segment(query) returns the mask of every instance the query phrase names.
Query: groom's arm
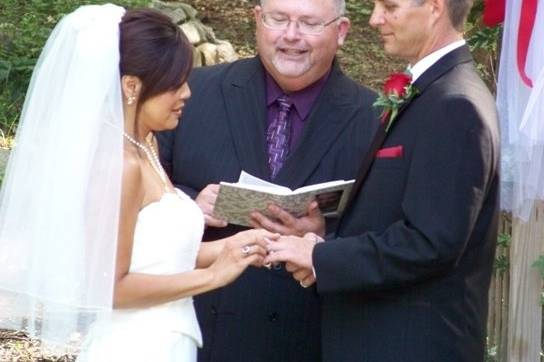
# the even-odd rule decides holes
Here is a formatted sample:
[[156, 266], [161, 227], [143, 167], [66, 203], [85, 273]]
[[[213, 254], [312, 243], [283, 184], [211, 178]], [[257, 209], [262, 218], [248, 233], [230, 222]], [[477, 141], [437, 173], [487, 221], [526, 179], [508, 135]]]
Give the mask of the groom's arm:
[[475, 106], [465, 99], [457, 98], [443, 103], [438, 107], [439, 111], [426, 119], [414, 149], [402, 198], [401, 211], [402, 218], [391, 224], [382, 232], [366, 232], [359, 235], [330, 240], [315, 246], [312, 259], [316, 274], [318, 293], [324, 293], [381, 291], [406, 286], [446, 273], [454, 267], [464, 252], [490, 188], [490, 175], [494, 174], [497, 160], [496, 137], [481, 118]]

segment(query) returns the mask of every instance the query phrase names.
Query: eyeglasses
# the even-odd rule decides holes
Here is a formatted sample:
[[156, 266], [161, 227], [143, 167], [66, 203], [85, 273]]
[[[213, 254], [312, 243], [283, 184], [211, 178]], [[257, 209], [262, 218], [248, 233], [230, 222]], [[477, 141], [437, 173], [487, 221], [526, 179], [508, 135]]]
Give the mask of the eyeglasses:
[[338, 20], [342, 16], [339, 16], [327, 22], [319, 19], [305, 18], [296, 20], [292, 20], [286, 15], [278, 13], [263, 13], [261, 17], [264, 26], [269, 29], [273, 30], [284, 31], [288, 28], [291, 22], [295, 22], [300, 33], [310, 35], [316, 35], [323, 32], [327, 26]]

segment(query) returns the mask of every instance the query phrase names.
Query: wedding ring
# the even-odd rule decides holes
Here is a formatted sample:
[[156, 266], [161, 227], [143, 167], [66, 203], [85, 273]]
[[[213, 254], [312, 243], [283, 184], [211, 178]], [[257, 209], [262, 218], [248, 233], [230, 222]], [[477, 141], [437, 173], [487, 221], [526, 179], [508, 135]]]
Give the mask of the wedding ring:
[[304, 285], [303, 281], [299, 281], [300, 286], [304, 288], [308, 288], [310, 286], [305, 284]]
[[249, 245], [245, 245], [247, 246], [242, 247], [242, 253], [244, 257], [248, 256], [250, 254], [251, 248]]

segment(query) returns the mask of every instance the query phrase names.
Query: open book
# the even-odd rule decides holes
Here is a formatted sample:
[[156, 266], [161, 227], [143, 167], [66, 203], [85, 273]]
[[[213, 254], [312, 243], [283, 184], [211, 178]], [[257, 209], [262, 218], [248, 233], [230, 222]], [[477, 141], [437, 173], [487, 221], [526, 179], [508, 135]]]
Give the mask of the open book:
[[253, 211], [258, 211], [265, 215], [270, 216], [266, 209], [270, 203], [274, 203], [297, 217], [305, 215], [310, 202], [315, 199], [319, 204], [320, 209], [324, 216], [331, 217], [339, 216], [346, 205], [347, 198], [355, 180], [339, 180], [306, 186], [294, 190], [259, 179], [243, 171], [237, 183], [220, 182], [220, 190], [214, 208], [214, 215], [231, 223], [245, 226], [249, 226], [249, 214]]

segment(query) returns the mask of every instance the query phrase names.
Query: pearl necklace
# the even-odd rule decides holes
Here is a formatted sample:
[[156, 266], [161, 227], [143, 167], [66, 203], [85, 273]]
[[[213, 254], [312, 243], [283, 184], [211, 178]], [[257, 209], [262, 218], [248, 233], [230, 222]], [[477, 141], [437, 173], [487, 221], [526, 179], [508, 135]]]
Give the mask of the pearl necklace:
[[148, 143], [148, 147], [137, 141], [132, 137], [125, 132], [123, 132], [123, 136], [129, 141], [139, 148], [144, 151], [151, 165], [162, 181], [166, 189], [168, 184], [167, 181], [167, 176], [153, 147], [147, 139], [146, 142]]

